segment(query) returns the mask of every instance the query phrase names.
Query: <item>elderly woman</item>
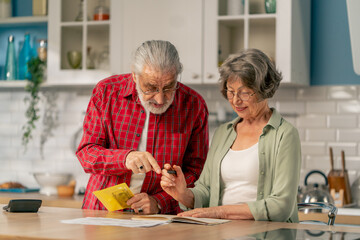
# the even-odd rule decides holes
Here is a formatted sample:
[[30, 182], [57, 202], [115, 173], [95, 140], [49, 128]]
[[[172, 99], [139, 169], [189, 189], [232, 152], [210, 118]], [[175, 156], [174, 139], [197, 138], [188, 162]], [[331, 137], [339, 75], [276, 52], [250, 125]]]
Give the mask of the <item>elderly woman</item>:
[[268, 98], [272, 97], [277, 89], [282, 78], [281, 74], [277, 71], [272, 61], [262, 52], [256, 49], [249, 49], [229, 57], [220, 68], [221, 93], [229, 102], [238, 117], [232, 121], [221, 125], [215, 132], [203, 171], [194, 188], [186, 188], [186, 182], [180, 167], [176, 165], [172, 166], [177, 174], [169, 174], [171, 166], [167, 163], [162, 171], [161, 185], [164, 190], [180, 203], [181, 209], [188, 210], [178, 215], [185, 216], [233, 219], [250, 219], [289, 222], [298, 222], [297, 205], [297, 191], [301, 162], [301, 152], [300, 141], [297, 129], [284, 119], [275, 109], [268, 106]]

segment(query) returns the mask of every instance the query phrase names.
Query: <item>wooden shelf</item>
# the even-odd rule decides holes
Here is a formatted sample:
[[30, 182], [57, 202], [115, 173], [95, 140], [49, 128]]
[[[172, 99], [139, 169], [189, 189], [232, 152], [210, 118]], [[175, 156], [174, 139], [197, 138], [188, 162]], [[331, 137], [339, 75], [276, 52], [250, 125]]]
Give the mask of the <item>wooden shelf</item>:
[[41, 25], [46, 24], [47, 24], [48, 20], [48, 17], [46, 16], [30, 16], [26, 17], [16, 17], [1, 19], [0, 21], [0, 25], [1, 27], [6, 26], [14, 26], [12, 25], [21, 26], [32, 26], [37, 23]]

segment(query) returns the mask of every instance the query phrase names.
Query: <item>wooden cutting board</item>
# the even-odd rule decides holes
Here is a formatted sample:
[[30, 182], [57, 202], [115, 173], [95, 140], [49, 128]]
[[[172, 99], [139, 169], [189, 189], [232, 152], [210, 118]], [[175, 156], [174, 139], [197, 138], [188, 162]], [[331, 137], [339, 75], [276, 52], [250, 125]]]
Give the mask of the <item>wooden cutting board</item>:
[[342, 205], [346, 205], [352, 203], [350, 185], [349, 180], [348, 173], [345, 167], [345, 155], [344, 151], [341, 151], [342, 167], [342, 169], [334, 169], [333, 151], [331, 147], [330, 148], [330, 164], [331, 168], [329, 173], [328, 174], [328, 182], [330, 190], [330, 192], [333, 188], [338, 194], [342, 188], [344, 195], [344, 204]]

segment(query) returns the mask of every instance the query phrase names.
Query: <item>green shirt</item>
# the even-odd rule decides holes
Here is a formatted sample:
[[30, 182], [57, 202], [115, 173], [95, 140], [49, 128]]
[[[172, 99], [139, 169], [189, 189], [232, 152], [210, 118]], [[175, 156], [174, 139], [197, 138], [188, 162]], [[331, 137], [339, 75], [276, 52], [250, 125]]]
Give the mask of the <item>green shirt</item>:
[[[285, 222], [298, 222], [297, 193], [301, 164], [301, 148], [300, 141], [297, 129], [284, 119], [276, 110], [272, 108], [272, 114], [259, 139], [259, 174], [256, 201], [247, 203], [255, 220], [263, 220]], [[196, 208], [219, 206], [223, 191], [223, 187], [221, 183], [220, 170], [222, 160], [235, 140], [237, 135], [235, 128], [240, 119], [240, 116], [232, 121], [221, 125], [216, 131], [213, 138], [203, 170], [194, 188], [190, 189], [194, 194], [195, 199], [194, 206]]]

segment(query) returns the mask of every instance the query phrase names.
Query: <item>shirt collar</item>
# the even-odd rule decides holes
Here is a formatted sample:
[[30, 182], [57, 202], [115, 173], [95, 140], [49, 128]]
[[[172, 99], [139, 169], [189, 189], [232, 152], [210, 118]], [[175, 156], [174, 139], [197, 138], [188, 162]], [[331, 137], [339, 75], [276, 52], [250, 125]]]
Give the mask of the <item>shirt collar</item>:
[[[282, 117], [281, 116], [277, 111], [275, 108], [270, 108], [272, 111], [272, 115], [269, 120], [267, 124], [264, 128], [264, 129], [268, 127], [266, 126], [270, 126], [276, 129], [280, 126]], [[230, 128], [232, 127], [234, 130], [236, 125], [241, 119], [242, 118], [238, 117], [232, 120], [233, 121], [228, 122], [227, 127]]]
[[126, 88], [125, 89], [124, 95], [122, 96], [127, 97], [129, 97], [127, 96], [134, 95], [137, 99], [137, 93], [134, 80], [133, 81], [132, 74], [128, 79]]

